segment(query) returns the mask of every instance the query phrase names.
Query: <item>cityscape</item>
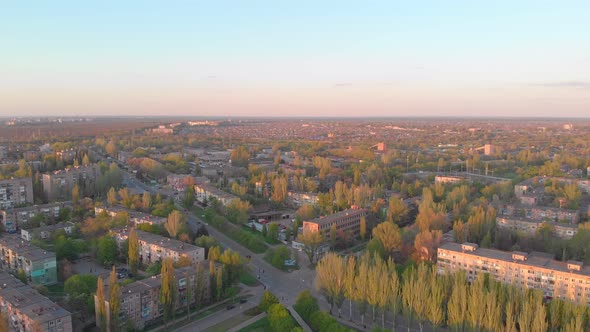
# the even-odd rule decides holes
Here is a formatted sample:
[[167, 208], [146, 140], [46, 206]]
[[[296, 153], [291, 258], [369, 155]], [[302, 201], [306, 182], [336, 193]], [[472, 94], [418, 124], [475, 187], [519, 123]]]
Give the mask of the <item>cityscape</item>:
[[417, 331], [458, 332], [590, 332], [590, 43], [583, 43], [590, 28], [588, 2], [506, 2], [341, 2], [197, 1], [80, 3], [66, 0], [39, 4], [11, 3], [0, 10], [0, 30], [9, 31], [0, 54], [0, 332], [120, 332], [127, 331], [280, 332]]

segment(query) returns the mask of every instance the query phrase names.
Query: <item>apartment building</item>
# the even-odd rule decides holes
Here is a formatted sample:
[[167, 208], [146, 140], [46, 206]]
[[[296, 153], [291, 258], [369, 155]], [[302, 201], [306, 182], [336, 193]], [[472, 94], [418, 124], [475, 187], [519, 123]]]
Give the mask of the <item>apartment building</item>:
[[209, 202], [214, 198], [218, 200], [221, 204], [225, 206], [232, 200], [239, 198], [232, 194], [223, 191], [212, 186], [204, 183], [194, 184], [195, 196], [196, 200], [201, 203]]
[[579, 223], [579, 212], [576, 210], [543, 206], [526, 206], [510, 204], [500, 204], [498, 207], [498, 215], [510, 217], [510, 216], [519, 217], [541, 221], [564, 221], [568, 223], [575, 224]]
[[367, 209], [361, 208], [352, 208], [329, 215], [324, 217], [320, 217], [312, 220], [303, 222], [303, 231], [310, 230], [316, 232], [320, 232], [325, 239], [329, 238], [330, 228], [335, 224], [337, 231], [349, 232], [353, 236], [358, 236], [360, 232], [360, 223], [361, 217], [366, 216], [368, 212]]
[[97, 182], [101, 176], [101, 170], [98, 164], [86, 166], [78, 166], [65, 169], [42, 175], [42, 180], [44, 193], [50, 201], [67, 199], [67, 198], [71, 197], [72, 188], [77, 184], [84, 190], [82, 193], [86, 192], [91, 193], [95, 190]]
[[27, 228], [29, 220], [40, 214], [44, 215], [47, 220], [54, 220], [58, 218], [62, 209], [71, 207], [71, 202], [58, 202], [54, 203], [30, 206], [18, 208], [12, 208], [5, 210], [0, 210], [0, 221], [4, 227], [5, 231], [10, 233], [14, 233], [23, 228]]
[[493, 249], [479, 248], [477, 244], [467, 243], [460, 244], [449, 242], [441, 245], [438, 250], [437, 263], [438, 273], [454, 272], [461, 270], [466, 271], [469, 281], [474, 281], [478, 274], [487, 273], [496, 280], [501, 282], [515, 285], [524, 288], [540, 289], [547, 299], [556, 298], [578, 301], [590, 299], [590, 267], [584, 266], [582, 262], [573, 261], [563, 262], [555, 260], [549, 254], [538, 252], [528, 253], [515, 251], [509, 252]]
[[[138, 230], [136, 230], [139, 241], [140, 261], [144, 264], [150, 264], [161, 260], [167, 257], [171, 258], [175, 263], [184, 257], [189, 260], [193, 265], [197, 263], [205, 260], [205, 249], [200, 247], [177, 240]], [[129, 232], [127, 229], [113, 231], [118, 244], [122, 245], [124, 241], [128, 238]]]
[[293, 205], [298, 207], [306, 204], [317, 205], [318, 199], [318, 193], [302, 192], [289, 191], [287, 200]]
[[116, 205], [108, 207], [105, 206], [95, 207], [95, 215], [98, 215], [103, 212], [107, 213], [110, 217], [114, 217], [118, 214], [123, 212], [128, 213], [129, 217], [129, 221], [135, 225], [142, 224], [159, 225], [163, 225], [168, 220], [165, 218], [145, 213], [124, 208], [125, 207]]
[[0, 237], [0, 268], [11, 273], [18, 273], [21, 268], [24, 271], [29, 281], [35, 284], [49, 285], [57, 283], [57, 270], [56, 257], [53, 252], [46, 251], [23, 240], [16, 234], [7, 234]]
[[74, 223], [70, 222], [62, 222], [52, 225], [48, 225], [35, 228], [27, 229], [21, 229], [21, 238], [26, 241], [30, 241], [34, 239], [47, 239], [57, 232], [63, 230], [67, 234], [71, 234], [74, 228]]
[[187, 186], [189, 186], [195, 183], [195, 179], [193, 176], [185, 174], [169, 174], [167, 177], [167, 182], [174, 190], [179, 191], [184, 191]]
[[[122, 326], [127, 324], [135, 327], [136, 329], [141, 330], [155, 320], [163, 316], [163, 307], [160, 302], [161, 274], [150, 278], [134, 282], [124, 286], [121, 289], [121, 305], [119, 315], [119, 321]], [[208, 262], [203, 261], [203, 275], [197, 277], [197, 269], [193, 266], [184, 267], [175, 269], [175, 279], [177, 283], [176, 288], [177, 309], [186, 308], [188, 300], [191, 306], [196, 304], [196, 300], [200, 298], [200, 304], [209, 303], [209, 273]], [[198, 277], [203, 283], [203, 293], [196, 297], [196, 286]], [[106, 325], [110, 327], [109, 303], [109, 299], [105, 298], [105, 305], [107, 313]], [[187, 287], [190, 283], [192, 289], [190, 300], [187, 296]], [[95, 307], [98, 307], [98, 300], [95, 295]], [[97, 313], [96, 323], [100, 325], [100, 320]], [[105, 289], [105, 293], [108, 294], [108, 289]]]
[[33, 196], [33, 186], [31, 178], [15, 178], [13, 179], [8, 179], [0, 180], [0, 209], [4, 210], [26, 204], [33, 204], [34, 201]]
[[496, 217], [496, 225], [500, 228], [524, 233], [530, 236], [534, 236], [541, 227], [545, 224], [552, 228], [552, 234], [563, 239], [569, 239], [578, 233], [578, 226], [574, 224], [556, 222], [552, 221], [544, 221], [529, 219], [514, 217]]
[[6, 313], [8, 317], [9, 331], [30, 332], [73, 332], [71, 314], [60, 306], [40, 294], [33, 288], [23, 283], [10, 274], [0, 271], [0, 312]]

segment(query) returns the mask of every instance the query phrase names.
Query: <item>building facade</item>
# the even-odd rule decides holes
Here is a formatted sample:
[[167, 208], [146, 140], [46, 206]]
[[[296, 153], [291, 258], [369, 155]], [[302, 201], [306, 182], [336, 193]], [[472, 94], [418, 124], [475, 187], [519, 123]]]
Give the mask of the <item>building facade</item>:
[[553, 222], [554, 221], [541, 221], [522, 218], [510, 217], [496, 217], [496, 225], [500, 228], [524, 233], [530, 236], [534, 236], [543, 225], [547, 225], [552, 230], [552, 234], [563, 239], [569, 239], [578, 233], [578, 226], [574, 224]]
[[16, 178], [14, 179], [10, 179], [0, 180], [0, 209], [4, 210], [22, 205], [34, 203], [32, 178]]
[[47, 204], [30, 206], [18, 208], [13, 208], [5, 210], [0, 210], [0, 221], [4, 227], [5, 231], [10, 233], [14, 233], [23, 228], [27, 228], [29, 220], [40, 214], [44, 215], [47, 220], [54, 220], [58, 218], [62, 209], [71, 207], [71, 202], [58, 202]]
[[226, 206], [230, 201], [239, 198], [232, 194], [225, 192], [208, 184], [200, 183], [194, 185], [195, 195], [196, 200], [201, 203], [206, 203], [210, 202], [213, 198], [220, 202], [222, 205]]
[[[142, 231], [136, 230], [138, 236], [139, 242], [140, 261], [144, 264], [151, 264], [162, 260], [167, 257], [171, 258], [174, 262], [178, 262], [183, 258], [190, 261], [193, 265], [205, 260], [205, 249], [191, 244], [185, 243], [181, 241]], [[129, 233], [127, 229], [113, 231], [118, 244], [123, 245], [124, 241], [128, 239]]]
[[554, 260], [551, 255], [539, 252], [527, 253], [515, 251], [509, 252], [493, 249], [479, 248], [477, 244], [467, 243], [461, 244], [449, 242], [443, 244], [438, 248], [437, 263], [438, 273], [455, 272], [461, 270], [466, 272], [469, 281], [474, 281], [478, 274], [487, 273], [497, 281], [525, 288], [540, 289], [547, 299], [557, 298], [577, 302], [590, 299], [590, 267], [583, 266], [581, 262], [573, 261], [563, 262]]
[[330, 230], [333, 224], [336, 226], [336, 230], [350, 233], [353, 236], [358, 236], [360, 233], [360, 221], [362, 217], [366, 217], [368, 212], [367, 209], [361, 208], [354, 209], [349, 209], [332, 214], [324, 217], [320, 217], [312, 220], [303, 222], [303, 231], [307, 231], [320, 232], [324, 239], [330, 238], [329, 237]]
[[92, 193], [95, 191], [97, 183], [101, 175], [100, 165], [94, 164], [95, 165], [83, 166], [78, 166], [65, 169], [42, 175], [43, 190], [45, 194], [50, 201], [67, 199], [71, 197], [71, 193], [74, 186], [78, 184], [80, 187], [82, 194], [87, 193]]
[[16, 234], [8, 234], [0, 237], [0, 268], [6, 271], [16, 274], [22, 269], [30, 283], [37, 284], [48, 285], [57, 283], [57, 270], [56, 257], [54, 253], [46, 251], [23, 240]]
[[[160, 302], [161, 274], [150, 278], [134, 282], [121, 288], [121, 306], [119, 314], [119, 322], [123, 325], [132, 326], [139, 330], [141, 330], [151, 322], [163, 316], [164, 309]], [[191, 305], [208, 303], [210, 298], [209, 281], [209, 264], [204, 261], [199, 271], [202, 271], [202, 275], [197, 276], [197, 269], [193, 266], [184, 267], [175, 269], [176, 291], [176, 309], [186, 308], [187, 304]], [[104, 304], [107, 309], [106, 325], [110, 327], [109, 304], [109, 300], [107, 297]], [[202, 293], [197, 295], [197, 282], [201, 282], [203, 286], [201, 289]], [[189, 284], [192, 289], [190, 299], [187, 295], [187, 287]], [[97, 313], [96, 321], [98, 326], [101, 320], [98, 316], [98, 310], [95, 310]], [[98, 307], [98, 300], [95, 295], [95, 308]], [[108, 290], [105, 290], [105, 294], [108, 294]]]
[[135, 225], [142, 224], [159, 225], [163, 225], [168, 219], [161, 217], [137, 211], [127, 209], [119, 205], [107, 207], [105, 206], [99, 206], [95, 207], [95, 215], [98, 215], [104, 212], [111, 217], [115, 217], [120, 213], [127, 213], [129, 216], [129, 221]]
[[71, 234], [75, 225], [71, 222], [62, 222], [52, 225], [48, 225], [35, 228], [27, 229], [21, 229], [21, 238], [26, 241], [30, 241], [34, 239], [47, 239], [57, 232], [63, 230], [67, 234]]
[[23, 283], [11, 275], [0, 271], [0, 312], [5, 313], [8, 317], [9, 331], [28, 332], [73, 332], [71, 314], [60, 306], [40, 294], [33, 288]]

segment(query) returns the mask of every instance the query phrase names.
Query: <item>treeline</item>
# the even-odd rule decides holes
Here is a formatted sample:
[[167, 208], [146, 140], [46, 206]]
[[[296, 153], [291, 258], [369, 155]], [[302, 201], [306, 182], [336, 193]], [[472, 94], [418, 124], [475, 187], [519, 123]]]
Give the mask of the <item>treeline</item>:
[[[590, 330], [590, 311], [584, 303], [576, 303], [554, 299], [547, 303], [541, 290], [525, 289], [495, 281], [486, 274], [480, 274], [470, 282], [464, 272], [439, 275], [435, 266], [423, 262], [417, 266], [411, 265], [403, 269], [395, 265], [392, 259], [385, 261], [379, 256], [366, 254], [358, 259], [353, 256], [345, 258], [329, 252], [317, 265], [316, 287], [325, 297], [332, 309], [336, 306], [340, 317], [342, 306], [346, 300], [349, 305], [349, 320], [353, 319], [353, 309], [357, 310], [361, 319], [361, 324], [381, 325], [382, 328], [396, 327], [396, 315], [403, 314], [406, 318], [409, 326], [417, 323], [421, 331], [427, 322], [434, 328], [445, 326], [452, 331], [487, 331], [500, 332], [533, 331], [538, 332], [547, 331], [580, 332]], [[364, 319], [369, 310], [369, 323]]]

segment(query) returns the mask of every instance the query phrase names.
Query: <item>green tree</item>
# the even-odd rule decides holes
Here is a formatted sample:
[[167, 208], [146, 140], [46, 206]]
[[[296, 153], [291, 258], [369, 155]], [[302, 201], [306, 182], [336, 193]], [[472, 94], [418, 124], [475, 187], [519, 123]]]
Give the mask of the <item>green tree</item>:
[[194, 186], [187, 186], [187, 188], [185, 190], [183, 202], [184, 207], [190, 210], [193, 206], [196, 199], [195, 196]]
[[408, 209], [406, 205], [401, 198], [395, 197], [390, 197], [389, 201], [386, 219], [388, 221], [399, 225], [403, 221], [404, 221], [408, 213]]
[[278, 304], [279, 302], [278, 298], [272, 293], [270, 291], [266, 290], [263, 294], [263, 295], [258, 306], [261, 311], [267, 312], [272, 305], [274, 304]]
[[215, 246], [219, 246], [219, 243], [214, 237], [206, 235], [203, 235], [195, 239], [195, 245], [201, 247], [205, 249], [205, 257], [208, 257], [209, 250], [210, 248]]
[[295, 326], [293, 319], [290, 315], [286, 308], [281, 304], [274, 304], [269, 307], [268, 312], [268, 319], [272, 330], [277, 332], [284, 331], [291, 331]]
[[378, 225], [373, 229], [372, 233], [374, 238], [378, 240], [382, 245], [386, 253], [390, 255], [400, 250], [402, 243], [401, 233], [397, 225], [389, 222], [383, 222]]
[[303, 251], [307, 256], [310, 262], [310, 264], [314, 264], [315, 257], [317, 256], [318, 250], [323, 241], [323, 239], [320, 233], [316, 231], [312, 231], [310, 230], [304, 229], [303, 233], [298, 236], [298, 241], [304, 245]]
[[164, 310], [164, 318], [165, 322], [169, 322], [173, 317], [175, 312], [176, 294], [176, 283], [173, 262], [171, 258], [166, 258], [162, 261], [161, 278], [160, 301], [163, 306]]
[[104, 266], [108, 266], [116, 262], [118, 255], [118, 249], [116, 241], [114, 238], [108, 235], [105, 235], [100, 239], [98, 243], [97, 260]]
[[137, 232], [135, 228], [131, 228], [128, 238], [128, 261], [131, 271], [133, 275], [137, 275], [137, 271], [139, 267], [140, 261], [139, 239]]
[[277, 223], [273, 222], [269, 224], [268, 231], [268, 238], [272, 240], [278, 240], [279, 228]]
[[365, 241], [367, 230], [367, 225], [366, 218], [365, 216], [361, 216], [360, 221], [360, 234], [361, 240]]
[[142, 195], [142, 206], [145, 211], [149, 211], [152, 205], [152, 202], [151, 195], [149, 192], [145, 191]]
[[345, 261], [335, 253], [329, 252], [318, 262], [316, 269], [316, 275], [315, 284], [317, 289], [323, 294], [330, 305], [330, 314], [335, 304], [338, 308], [339, 316], [341, 316], [341, 308], [344, 298], [344, 291], [346, 272]]

